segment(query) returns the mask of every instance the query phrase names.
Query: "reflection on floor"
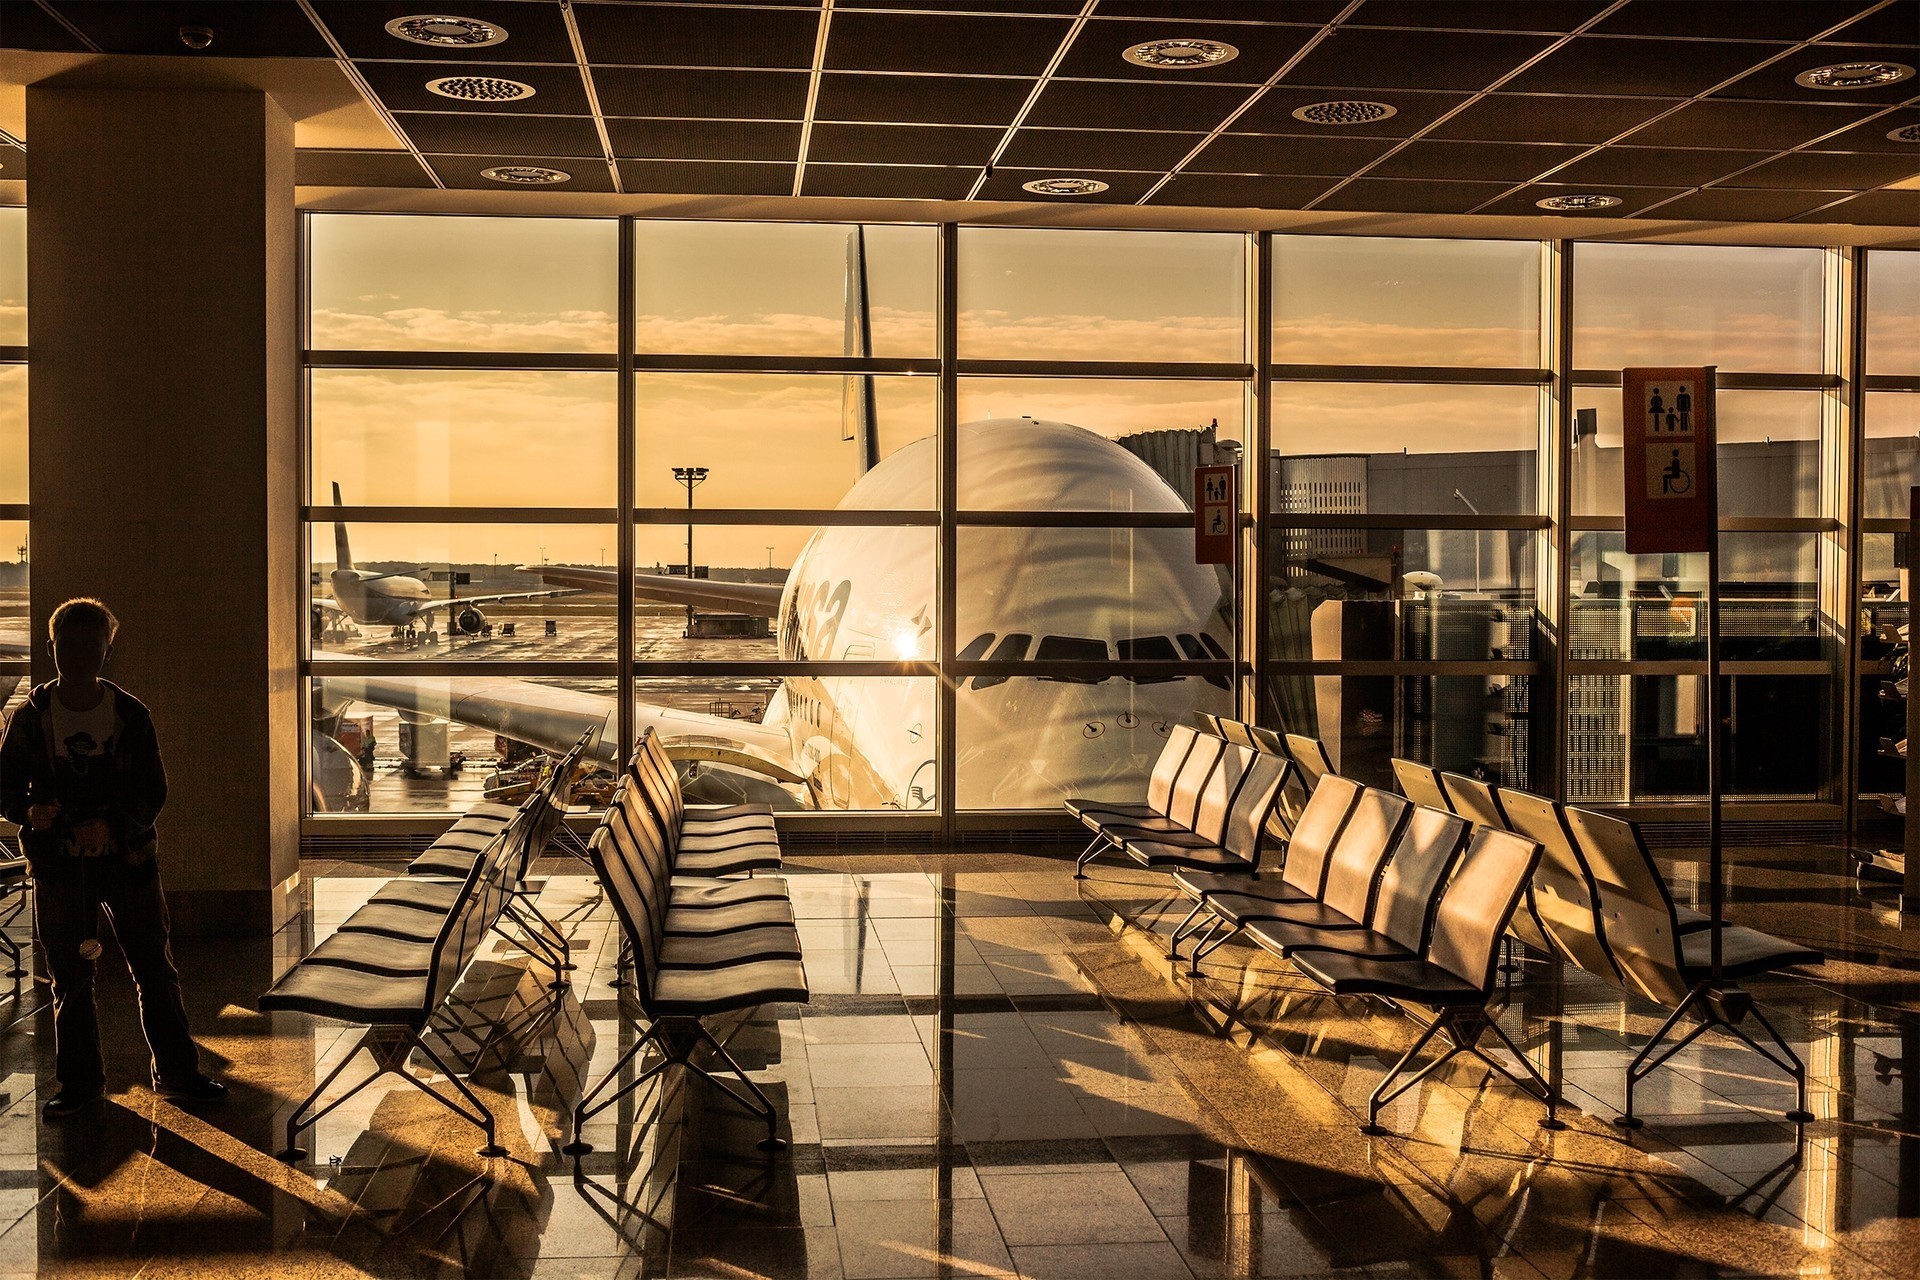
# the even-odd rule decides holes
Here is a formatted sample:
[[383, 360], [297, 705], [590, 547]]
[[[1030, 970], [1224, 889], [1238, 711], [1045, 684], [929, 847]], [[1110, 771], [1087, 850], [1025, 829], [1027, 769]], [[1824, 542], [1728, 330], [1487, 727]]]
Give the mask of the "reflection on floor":
[[556, 998], [527, 973], [524, 954], [496, 940], [457, 993], [467, 1031], [447, 1039], [499, 1119], [509, 1158], [479, 1160], [475, 1133], [412, 1088], [375, 1086], [316, 1126], [310, 1162], [289, 1168], [271, 1158], [287, 1108], [354, 1038], [339, 1026], [249, 1011], [272, 969], [332, 929], [380, 880], [378, 868], [338, 863], [314, 881], [310, 916], [269, 949], [179, 945], [199, 1031], [235, 1089], [224, 1110], [192, 1115], [127, 1082], [144, 1075], [129, 987], [109, 955], [101, 996], [115, 1090], [104, 1109], [57, 1127], [37, 1119], [51, 1071], [50, 1022], [31, 983], [16, 989], [0, 1049], [0, 1276], [18, 1275], [849, 1276], [1187, 1277], [1324, 1275], [1914, 1275], [1920, 1268], [1920, 1016], [1854, 998], [1920, 990], [1920, 948], [1899, 946], [1898, 918], [1855, 897], [1835, 851], [1809, 851], [1832, 875], [1796, 870], [1789, 854], [1746, 877], [1735, 915], [1778, 930], [1786, 914], [1852, 959], [1760, 992], [1811, 1069], [1818, 1120], [1801, 1135], [1780, 1118], [1790, 1087], [1720, 1041], [1695, 1046], [1644, 1086], [1645, 1130], [1612, 1127], [1624, 1062], [1658, 1016], [1607, 987], [1528, 966], [1502, 1018], [1582, 1112], [1558, 1135], [1538, 1129], [1539, 1106], [1465, 1061], [1393, 1105], [1387, 1139], [1358, 1133], [1355, 1108], [1416, 1029], [1405, 1019], [1313, 996], [1281, 966], [1224, 949], [1200, 979], [1170, 978], [1163, 939], [1175, 920], [1156, 879], [1102, 862], [1083, 887], [1059, 859], [1012, 855], [807, 859], [791, 876], [815, 999], [810, 1008], [768, 1008], [733, 1026], [731, 1046], [789, 1116], [793, 1148], [772, 1160], [755, 1150], [756, 1125], [695, 1083], [647, 1089], [587, 1131], [599, 1151], [576, 1162], [556, 1153], [569, 1104], [633, 1039], [611, 978], [611, 919], [577, 863], [553, 863], [542, 902], [574, 935], [579, 981]]

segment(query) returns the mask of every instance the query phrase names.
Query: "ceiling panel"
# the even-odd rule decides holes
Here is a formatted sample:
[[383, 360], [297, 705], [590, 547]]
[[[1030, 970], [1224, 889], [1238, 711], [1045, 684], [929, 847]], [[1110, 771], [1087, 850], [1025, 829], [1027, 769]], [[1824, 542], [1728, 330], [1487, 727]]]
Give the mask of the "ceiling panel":
[[[931, 10], [986, 13], [1034, 13], [1068, 15], [1075, 14], [1081, 7], [1079, 0], [835, 0], [835, 10]], [[777, 0], [782, 3], [805, 3], [817, 6], [819, 0]]]
[[1330, 188], [1334, 180], [1323, 177], [1273, 177], [1260, 175], [1194, 173], [1182, 172], [1153, 196], [1152, 204], [1210, 207], [1244, 207], [1278, 209], [1299, 209]]
[[1515, 92], [1691, 97], [1745, 71], [1781, 51], [1780, 46], [1744, 43], [1588, 37], [1576, 38], [1502, 88]]
[[1676, 105], [1681, 99], [1501, 94], [1492, 94], [1478, 100], [1434, 130], [1435, 138], [1484, 141], [1602, 143]]
[[[1799, 101], [1811, 97], [1832, 98], [1852, 103], [1892, 104], [1905, 101], [1920, 90], [1914, 79], [1859, 89], [1835, 90], [1810, 90], [1795, 83], [1796, 75], [1818, 67], [1857, 61], [1888, 61], [1912, 67], [1920, 62], [1920, 47], [1812, 45], [1738, 81], [1714, 96], [1727, 98]], [[1916, 42], [1920, 44], [1920, 31], [1916, 31]]]
[[714, 194], [779, 196], [791, 194], [795, 166], [790, 163], [704, 163], [685, 161], [659, 161], [622, 159], [617, 162], [623, 186], [628, 193]]
[[482, 171], [492, 167], [521, 165], [553, 168], [571, 174], [571, 179], [550, 189], [567, 191], [612, 192], [613, 185], [604, 159], [559, 157], [499, 156], [448, 156], [430, 155], [425, 158], [446, 186], [453, 189], [507, 190], [506, 185], [480, 176]]
[[1920, 7], [1912, 0], [1896, 0], [1896, 2], [1864, 15], [1829, 37], [1832, 42], [1876, 44], [1910, 44], [1920, 37]]
[[1205, 134], [1115, 130], [1111, 131], [1022, 128], [1014, 136], [1000, 163], [1019, 167], [1071, 167], [1167, 170], [1191, 152]]
[[26, 179], [28, 171], [28, 155], [26, 151], [12, 146], [0, 146], [0, 180], [11, 181], [18, 181]]
[[1795, 42], [1808, 39], [1870, 7], [1869, 0], [1684, 0], [1633, 0], [1626, 7], [1602, 20], [1595, 28], [1596, 32], [1629, 35], [1693, 37], [1712, 40], [1743, 39]]
[[1739, 103], [1723, 100], [1705, 100], [1684, 107], [1634, 133], [1629, 140], [1633, 145], [1723, 147], [1737, 144], [1757, 148], [1788, 149], [1852, 125], [1873, 112], [1874, 108], [1841, 103]]
[[[1556, 216], [1602, 219], [1620, 219], [1685, 192], [1686, 187], [1644, 187], [1608, 186], [1605, 193], [1619, 197], [1623, 203], [1613, 208], [1575, 213], [1561, 212]], [[1529, 186], [1479, 211], [1491, 215], [1537, 216], [1550, 212], [1539, 209], [1535, 202], [1546, 197], [1592, 193], [1594, 189], [1591, 185], [1541, 183]]]
[[1871, 225], [1890, 225], [1911, 228], [1920, 227], [1920, 191], [1878, 191], [1856, 196], [1829, 210], [1812, 212], [1795, 220]]
[[860, 164], [924, 164], [984, 167], [1005, 132], [999, 128], [970, 126], [888, 125], [816, 123], [812, 132], [808, 160]]
[[0, 0], [0, 46], [21, 50], [69, 52], [85, 52], [87, 47], [83, 42], [32, 0]]
[[297, 185], [352, 187], [430, 188], [434, 183], [412, 155], [404, 151], [334, 151], [302, 150], [295, 154], [295, 181]]
[[1512, 182], [1528, 181], [1581, 154], [1581, 147], [1525, 143], [1488, 143], [1433, 141], [1415, 141], [1381, 163], [1368, 176]]
[[1194, 21], [1260, 22], [1273, 20], [1281, 13], [1290, 22], [1320, 25], [1330, 21], [1345, 8], [1344, 0], [1289, 0], [1281, 7], [1272, 0], [1100, 0], [1097, 12], [1108, 17], [1131, 18], [1157, 18]]
[[1553, 38], [1545, 35], [1459, 33], [1446, 36], [1443, 56], [1438, 56], [1435, 37], [1423, 32], [1375, 29], [1340, 29], [1315, 48], [1287, 77], [1292, 84], [1357, 88], [1418, 88], [1452, 90], [1481, 90], [1551, 44]]
[[837, 13], [831, 25], [825, 66], [838, 70], [882, 70], [923, 71], [953, 74], [1038, 76], [1043, 71], [1072, 24], [1059, 18], [872, 12]]
[[1849, 190], [1868, 190], [1920, 174], [1920, 157], [1865, 153], [1831, 153], [1820, 151], [1800, 151], [1769, 160], [1739, 177], [1740, 184], [1753, 187]]
[[[1021, 169], [998, 167], [982, 187], [979, 199], [1070, 204], [1129, 204], [1137, 202], [1159, 179], [1159, 174], [1078, 170], [1069, 176], [1052, 169]], [[1110, 190], [1092, 196], [1070, 197], [1047, 196], [1024, 191], [1021, 185], [1029, 181], [1059, 176], [1087, 177], [1108, 183]]]
[[1367, 0], [1348, 25], [1557, 33], [1570, 32], [1606, 7], [1608, 0], [1498, 0], [1437, 4], [1430, 0]]
[[1129, 128], [1147, 125], [1160, 130], [1209, 132], [1246, 99], [1248, 91], [1237, 86], [1194, 84], [1131, 83], [1053, 80], [1045, 87], [1025, 123], [1046, 127]]
[[[573, 66], [485, 63], [395, 63], [363, 62], [354, 64], [389, 109], [397, 111], [443, 111], [465, 107], [503, 116], [518, 114], [590, 114], [579, 73]], [[429, 80], [460, 75], [490, 76], [514, 80], [530, 85], [536, 94], [525, 99], [482, 104], [465, 103], [432, 93], [425, 86]]]
[[1030, 92], [1035, 80], [915, 75], [895, 75], [829, 72], [822, 75], [815, 111], [815, 119], [865, 122], [980, 124], [1006, 125], [1011, 122]]
[[1226, 134], [1214, 139], [1188, 167], [1194, 173], [1347, 175], [1368, 164], [1401, 142], [1395, 138], [1311, 137], [1241, 134]]
[[602, 108], [608, 115], [756, 119], [800, 119], [804, 113], [809, 83], [809, 74], [789, 71], [731, 71], [606, 67], [594, 69], [594, 81]]
[[[1337, 89], [1295, 87], [1283, 84], [1266, 91], [1232, 126], [1233, 131], [1317, 135], [1321, 134], [1366, 137], [1405, 138], [1419, 132], [1449, 111], [1470, 99], [1463, 93], [1399, 90], [1344, 93]], [[1365, 124], [1321, 126], [1302, 121], [1293, 115], [1295, 111], [1315, 104], [1358, 97], [1383, 102], [1395, 109], [1395, 114], [1377, 122]]]
[[[1616, 146], [1604, 149], [1553, 175], [1556, 182], [1636, 186], [1699, 186], [1721, 179], [1769, 157], [1770, 152]], [[1755, 186], [1771, 185], [1764, 183], [1746, 183]]]
[[1889, 134], [1904, 127], [1920, 127], [1920, 109], [1902, 108], [1859, 124], [1819, 143], [1819, 149], [1839, 151], [1880, 151], [1908, 155], [1920, 163], [1920, 143], [1893, 139]]
[[1464, 213], [1481, 203], [1500, 194], [1511, 184], [1492, 182], [1388, 180], [1363, 178], [1347, 183], [1316, 205], [1317, 209], [1392, 212]]
[[[220, 4], [170, 0], [66, 0], [55, 6], [64, 17], [107, 53], [204, 57], [331, 57], [330, 49], [293, 0], [254, 0], [248, 3]], [[213, 45], [203, 51], [189, 49], [178, 37], [182, 25], [201, 25], [213, 29]]]
[[1761, 190], [1723, 187], [1715, 187], [1683, 196], [1671, 203], [1660, 206], [1651, 216], [1660, 218], [1758, 222], [1782, 221], [1842, 198], [1847, 193], [1832, 191]]
[[470, 113], [396, 113], [394, 119], [421, 151], [448, 154], [496, 154], [505, 151], [522, 154], [604, 158], [604, 152], [591, 118], [583, 117], [521, 115], [508, 117], [476, 112]]
[[647, 159], [686, 159], [793, 162], [798, 153], [801, 131], [800, 122], [784, 122], [609, 118], [606, 122], [616, 157]]
[[575, 61], [559, 6], [497, 0], [462, 1], [450, 11], [495, 25], [508, 34], [499, 44], [470, 48], [447, 48], [419, 45], [391, 35], [385, 28], [388, 21], [438, 11], [414, 0], [397, 3], [369, 3], [362, 0], [315, 0], [315, 10], [351, 58], [385, 60], [549, 62], [571, 64]]
[[[1217, 82], [1256, 85], [1264, 82], [1316, 33], [1318, 26], [1234, 26], [1227, 24], [1190, 23], [1173, 28], [1161, 20], [1101, 20], [1097, 16], [1080, 31], [1056, 74], [1072, 77]], [[1239, 56], [1226, 62], [1186, 69], [1144, 67], [1124, 60], [1123, 53], [1134, 45], [1166, 38], [1211, 38], [1234, 46]]]
[[802, 194], [808, 196], [958, 200], [966, 197], [980, 172], [976, 167], [921, 167], [818, 164], [809, 162], [804, 176]]
[[658, 4], [582, 5], [574, 11], [589, 62], [647, 65], [811, 69], [819, 19], [815, 10], [736, 10]]

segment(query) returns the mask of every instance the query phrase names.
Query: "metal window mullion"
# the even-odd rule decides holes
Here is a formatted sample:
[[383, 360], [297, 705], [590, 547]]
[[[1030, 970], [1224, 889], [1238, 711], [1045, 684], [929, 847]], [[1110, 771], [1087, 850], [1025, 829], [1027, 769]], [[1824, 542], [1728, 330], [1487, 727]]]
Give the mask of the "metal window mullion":
[[705, 525], [825, 527], [931, 527], [939, 524], [939, 512], [931, 510], [924, 511], [877, 509], [696, 508], [690, 512], [686, 507], [647, 507], [630, 508], [630, 518], [635, 525]]
[[555, 507], [481, 507], [401, 505], [384, 506], [356, 505], [333, 506], [313, 504], [302, 507], [302, 519], [309, 524], [340, 522], [351, 523], [478, 525], [483, 524], [529, 525], [534, 524], [612, 524], [618, 518], [614, 508]]
[[1278, 382], [1318, 382], [1426, 385], [1536, 386], [1548, 384], [1554, 375], [1550, 368], [1314, 364], [1276, 364], [1269, 364], [1269, 379]]
[[1827, 506], [1821, 513], [1839, 520], [1839, 528], [1824, 539], [1833, 554], [1821, 557], [1816, 567], [1837, 643], [1836, 665], [1842, 682], [1837, 749], [1834, 754], [1844, 833], [1852, 837], [1858, 830], [1862, 659], [1860, 618], [1865, 408], [1865, 309], [1870, 255], [1858, 247], [1830, 249], [1827, 307], [1829, 372], [1838, 372], [1843, 385], [1838, 395], [1824, 397], [1822, 497]]
[[637, 372], [693, 374], [710, 373], [830, 375], [869, 374], [879, 376], [931, 376], [939, 372], [937, 359], [907, 357], [793, 356], [771, 355], [700, 355], [688, 353], [636, 353], [631, 364]]
[[636, 740], [635, 680], [636, 602], [634, 589], [635, 549], [635, 499], [637, 464], [636, 357], [637, 255], [635, 219], [622, 217], [618, 222], [617, 280], [618, 385], [616, 407], [616, 570], [619, 579], [616, 589], [616, 691], [617, 761], [629, 760]]
[[939, 364], [936, 429], [935, 474], [940, 519], [936, 555], [937, 592], [936, 629], [938, 660], [943, 677], [936, 681], [936, 762], [938, 803], [943, 843], [950, 845], [954, 838], [957, 804], [957, 752], [956, 683], [948, 674], [957, 658], [957, 621], [956, 617], [958, 528], [955, 517], [958, 507], [957, 447], [958, 409], [957, 295], [958, 291], [958, 225], [944, 221], [938, 229], [938, 280], [936, 302], [936, 334]]
[[1252, 543], [1247, 571], [1242, 574], [1242, 658], [1251, 670], [1251, 690], [1246, 689], [1247, 681], [1235, 680], [1241, 718], [1256, 724], [1266, 723], [1267, 657], [1271, 647], [1268, 574], [1272, 521], [1269, 488], [1272, 465], [1272, 330], [1274, 239], [1272, 231], [1260, 231], [1252, 235], [1252, 332], [1247, 335], [1255, 373], [1250, 387], [1252, 439], [1243, 459], [1243, 478], [1252, 521]]
[[[302, 514], [292, 536], [290, 552], [299, 562], [289, 568], [295, 573], [301, 607], [296, 637], [296, 689], [300, 704], [299, 715], [300, 737], [295, 774], [302, 817], [311, 813], [311, 763], [313, 701], [308, 683], [313, 655], [312, 617], [314, 611], [310, 520]], [[304, 514], [311, 495], [312, 452], [311, 371], [303, 358], [297, 370], [296, 508]], [[310, 347], [310, 213], [302, 212], [296, 214], [296, 278], [295, 283], [296, 341], [303, 356]]]
[[[1547, 792], [1563, 802], [1571, 795], [1571, 671], [1569, 666], [1571, 602], [1572, 437], [1574, 417], [1573, 360], [1573, 318], [1574, 258], [1571, 242], [1562, 240], [1543, 243], [1544, 264], [1542, 309], [1545, 326], [1543, 352], [1552, 376], [1543, 468], [1550, 473], [1542, 486], [1552, 499], [1545, 513], [1551, 522], [1543, 533], [1551, 563], [1544, 587], [1549, 593], [1547, 625], [1552, 629], [1552, 699], [1547, 720]], [[1541, 785], [1540, 770], [1536, 762], [1533, 785]]]
[[309, 675], [314, 679], [362, 677], [388, 677], [397, 679], [523, 676], [529, 678], [615, 678], [619, 672], [616, 658], [543, 660], [493, 659], [319, 659], [311, 665]]
[[[1812, 374], [1751, 371], [1722, 371], [1715, 374], [1717, 390], [1798, 390], [1811, 391], [1836, 389], [1842, 384], [1839, 375], [1830, 373]], [[1622, 381], [1622, 370], [1578, 369], [1573, 372], [1573, 385], [1583, 388], [1620, 388]]]
[[1177, 381], [1225, 381], [1242, 382], [1254, 374], [1251, 365], [1241, 362], [1077, 361], [973, 359], [956, 359], [956, 372], [959, 377], [998, 377], [1048, 379], [1099, 379]]
[[319, 369], [386, 369], [440, 371], [488, 371], [499, 370], [573, 372], [615, 372], [621, 365], [618, 353], [472, 352], [433, 350], [317, 350], [303, 347], [303, 359], [308, 367]]

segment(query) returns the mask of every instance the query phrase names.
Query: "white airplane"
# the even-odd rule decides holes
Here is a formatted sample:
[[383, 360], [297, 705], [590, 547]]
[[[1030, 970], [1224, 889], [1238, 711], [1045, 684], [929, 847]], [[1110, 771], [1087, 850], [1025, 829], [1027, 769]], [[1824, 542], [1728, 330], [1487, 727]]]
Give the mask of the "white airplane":
[[[1231, 656], [1231, 602], [1218, 569], [1195, 564], [1189, 530], [973, 527], [962, 529], [955, 609], [961, 655], [969, 660], [1137, 659], [1219, 661]], [[1224, 678], [1091, 675], [1080, 677], [970, 677], [956, 691], [959, 803], [970, 808], [1048, 807], [1068, 795], [1123, 795], [1137, 789], [1170, 727], [1192, 711], [1229, 712], [1231, 682]], [[780, 788], [790, 807], [916, 809], [935, 806], [935, 686], [930, 677], [785, 676], [759, 724], [641, 704], [635, 723], [656, 729], [676, 759], [703, 761]], [[783, 587], [635, 574], [635, 591], [652, 600], [749, 612], [774, 619], [783, 660], [933, 660], [936, 595], [931, 530], [826, 526], [804, 544]], [[1186, 513], [1188, 504], [1142, 460], [1097, 433], [1066, 424], [1017, 417], [964, 424], [957, 430], [961, 505], [1004, 509]], [[399, 676], [325, 677], [325, 701], [355, 700], [480, 727], [550, 751], [565, 750], [588, 727], [602, 726], [600, 759], [613, 761], [615, 710], [605, 696], [496, 677], [434, 683]], [[841, 509], [881, 512], [933, 508], [933, 440], [922, 438], [873, 466], [844, 496]], [[565, 588], [612, 591], [618, 579], [610, 569], [539, 567], [543, 580]]]
[[[330, 617], [344, 618], [361, 625], [386, 626], [397, 630], [420, 626], [429, 644], [437, 638], [434, 615], [445, 610], [447, 629], [451, 634], [478, 635], [487, 621], [479, 605], [502, 601], [547, 598], [570, 593], [565, 590], [522, 591], [478, 596], [434, 598], [420, 578], [398, 573], [382, 574], [354, 567], [346, 526], [335, 521], [336, 563], [329, 576], [332, 599], [314, 599], [316, 629]], [[342, 506], [340, 485], [332, 484], [334, 506]]]

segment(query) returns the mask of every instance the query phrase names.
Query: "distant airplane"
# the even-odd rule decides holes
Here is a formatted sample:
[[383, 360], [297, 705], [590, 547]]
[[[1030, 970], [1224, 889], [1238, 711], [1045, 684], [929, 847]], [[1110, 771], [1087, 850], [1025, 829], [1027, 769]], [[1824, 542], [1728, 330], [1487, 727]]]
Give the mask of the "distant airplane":
[[[354, 567], [345, 523], [335, 520], [336, 564], [330, 575], [332, 599], [315, 599], [316, 624], [323, 622], [326, 615], [338, 615], [360, 625], [387, 626], [397, 631], [420, 624], [429, 643], [436, 639], [435, 613], [446, 611], [448, 631], [453, 634], [478, 635], [487, 621], [479, 605], [504, 601], [555, 597], [571, 593], [567, 590], [527, 591], [463, 597], [432, 598], [426, 584], [416, 577], [397, 573], [380, 574]], [[333, 482], [332, 489], [335, 508], [342, 506], [340, 484]]]
[[[961, 530], [955, 619], [961, 655], [970, 660], [1134, 659], [1224, 661], [1231, 657], [1231, 600], [1215, 567], [1197, 565], [1189, 529], [970, 527]], [[923, 809], [935, 806], [935, 686], [932, 677], [784, 676], [759, 724], [640, 703], [637, 727], [656, 729], [675, 758], [719, 765], [747, 793], [827, 809]], [[1132, 677], [1093, 671], [1084, 677], [970, 677], [956, 687], [958, 766], [969, 807], [1045, 807], [1070, 794], [1099, 794], [1137, 786], [1171, 726], [1192, 711], [1228, 712], [1231, 683], [1223, 677]], [[931, 529], [829, 526], [816, 531], [795, 559], [784, 587], [636, 573], [633, 589], [644, 598], [773, 618], [782, 660], [927, 661], [935, 658], [936, 577]], [[1105, 437], [1072, 425], [1024, 418], [986, 420], [959, 427], [957, 463], [963, 506], [1018, 511], [1186, 512], [1188, 504], [1146, 463]], [[549, 751], [565, 750], [587, 727], [602, 726], [600, 760], [613, 762], [615, 709], [607, 696], [494, 676], [427, 682], [399, 675], [323, 677], [326, 703], [354, 700], [479, 727]], [[933, 440], [922, 438], [872, 466], [843, 498], [840, 508], [877, 513], [933, 508]], [[540, 565], [542, 580], [566, 588], [611, 592], [619, 583], [615, 570]]]

